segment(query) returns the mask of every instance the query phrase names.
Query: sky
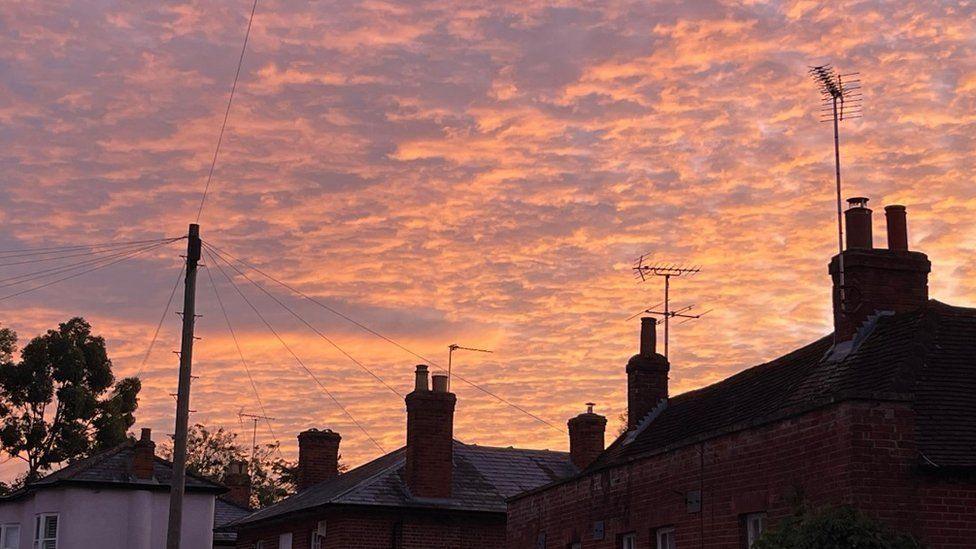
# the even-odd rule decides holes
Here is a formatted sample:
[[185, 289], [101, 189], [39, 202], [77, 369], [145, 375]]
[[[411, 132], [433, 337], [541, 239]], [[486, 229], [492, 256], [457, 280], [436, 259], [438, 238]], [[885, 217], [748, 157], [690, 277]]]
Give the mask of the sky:
[[[492, 350], [492, 354], [458, 351], [454, 372], [546, 421], [539, 421], [456, 379], [455, 436], [464, 442], [566, 450], [565, 421], [594, 401], [614, 433], [625, 408], [625, 363], [638, 346], [638, 312], [661, 301], [661, 281], [638, 282], [631, 271], [635, 258], [702, 266], [699, 275], [673, 280], [673, 305], [711, 313], [671, 330], [671, 394], [702, 387], [831, 332], [827, 262], [836, 249], [831, 127], [818, 121], [819, 95], [806, 73], [809, 65], [832, 62], [843, 72], [861, 71], [865, 117], [842, 122], [844, 194], [871, 197], [876, 245], [884, 246], [883, 204], [908, 206], [910, 246], [930, 255], [932, 298], [959, 305], [976, 304], [976, 37], [976, 2], [788, 1], [411, 2], [259, 0], [221, 151], [200, 219], [202, 239], [443, 367], [449, 343]], [[197, 214], [250, 12], [251, 0], [193, 2], [5, 2], [0, 17], [0, 250], [181, 236]], [[257, 427], [258, 442], [281, 441], [284, 456], [295, 457], [297, 432], [314, 426], [341, 432], [344, 462], [354, 466], [404, 444], [406, 394], [419, 358], [249, 270], [264, 291], [206, 255], [200, 274], [191, 421], [238, 432], [248, 444], [252, 424], [238, 420], [239, 411], [276, 418]], [[183, 240], [89, 274], [0, 302], [0, 324], [18, 331], [22, 343], [73, 316], [83, 315], [106, 338], [117, 376], [141, 375], [143, 386], [135, 428], [151, 426], [158, 443], [173, 431], [181, 291], [177, 291], [148, 362], [143, 359], [180, 270]], [[297, 362], [241, 298], [229, 276], [302, 362]], [[48, 265], [0, 265], [3, 279]], [[242, 351], [239, 355], [215, 296], [224, 304]], [[0, 473], [15, 475], [16, 463], [6, 463]]]

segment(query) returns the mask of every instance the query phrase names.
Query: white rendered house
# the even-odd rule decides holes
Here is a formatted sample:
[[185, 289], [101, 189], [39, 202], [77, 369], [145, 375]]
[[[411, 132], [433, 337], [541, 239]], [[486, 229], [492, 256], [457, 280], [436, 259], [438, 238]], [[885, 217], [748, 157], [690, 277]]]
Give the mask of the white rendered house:
[[[141, 440], [127, 442], [115, 448], [69, 465], [7, 496], [0, 499], [0, 549], [165, 549], [169, 506], [171, 463], [155, 457], [149, 429], [143, 429]], [[182, 524], [182, 547], [210, 549], [213, 544], [215, 498], [226, 490], [223, 486], [193, 475], [187, 475]]]

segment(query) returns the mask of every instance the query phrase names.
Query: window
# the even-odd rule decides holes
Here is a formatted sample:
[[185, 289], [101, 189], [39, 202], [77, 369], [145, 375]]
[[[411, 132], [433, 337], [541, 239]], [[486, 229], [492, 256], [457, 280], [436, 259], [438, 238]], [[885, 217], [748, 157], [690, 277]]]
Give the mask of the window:
[[622, 536], [621, 541], [621, 549], [637, 549], [637, 535], [634, 533], [630, 533]]
[[753, 513], [745, 516], [746, 539], [747, 547], [751, 547], [761, 536], [765, 529], [766, 521], [766, 513]]
[[326, 521], [322, 520], [317, 523], [316, 529], [312, 531], [311, 538], [311, 549], [321, 549], [325, 546], [326, 532]]
[[265, 549], [266, 546], [265, 545], [264, 541], [257, 541], [255, 545], [255, 549]]
[[292, 549], [292, 541], [293, 537], [292, 533], [284, 533], [279, 536], [278, 549]]
[[57, 549], [58, 533], [58, 514], [41, 514], [36, 517], [35, 526], [34, 545], [34, 549]]
[[578, 542], [573, 542], [569, 545], [569, 549], [582, 549], [582, 543], [577, 541]]
[[0, 525], [0, 549], [19, 549], [20, 545], [20, 525], [15, 523]]
[[656, 549], [676, 549], [675, 532], [674, 527], [663, 527], [656, 530]]

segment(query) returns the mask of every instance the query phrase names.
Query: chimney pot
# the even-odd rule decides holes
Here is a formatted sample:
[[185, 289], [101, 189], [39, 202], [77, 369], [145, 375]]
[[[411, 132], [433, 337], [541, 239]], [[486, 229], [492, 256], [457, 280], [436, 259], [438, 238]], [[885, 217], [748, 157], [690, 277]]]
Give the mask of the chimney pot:
[[845, 223], [847, 231], [846, 239], [847, 249], [873, 249], [872, 217], [872, 211], [867, 206], [868, 198], [862, 197], [853, 197], [848, 199], [849, 208], [845, 212]]
[[657, 322], [655, 318], [649, 317], [641, 317], [641, 324], [640, 345], [639, 354], [645, 357], [652, 357], [656, 352], [656, 326]]
[[415, 391], [428, 391], [428, 365], [421, 364], [416, 366], [415, 383]]
[[587, 403], [587, 412], [570, 419], [568, 423], [570, 438], [570, 454], [571, 460], [576, 467], [582, 470], [589, 466], [603, 451], [605, 446], [605, 429], [607, 421], [604, 416], [593, 413], [593, 403]]
[[887, 226], [887, 238], [889, 250], [908, 251], [907, 222], [906, 208], [902, 205], [890, 205], [885, 207], [885, 211]]
[[448, 376], [445, 374], [434, 374], [432, 377], [432, 381], [433, 391], [439, 393], [444, 393], [448, 392]]
[[341, 437], [338, 433], [328, 429], [322, 430], [310, 429], [299, 433], [298, 438], [299, 448], [298, 471], [298, 491], [302, 491], [311, 486], [338, 476], [338, 462]]
[[133, 453], [132, 472], [136, 478], [145, 480], [152, 479], [154, 474], [155, 448], [155, 444], [151, 438], [151, 429], [147, 428], [141, 428], [140, 438], [135, 444]]

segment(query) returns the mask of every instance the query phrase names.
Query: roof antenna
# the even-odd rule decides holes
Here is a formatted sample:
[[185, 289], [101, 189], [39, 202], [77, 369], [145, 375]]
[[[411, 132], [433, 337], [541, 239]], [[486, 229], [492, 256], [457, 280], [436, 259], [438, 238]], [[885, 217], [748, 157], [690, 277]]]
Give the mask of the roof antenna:
[[452, 376], [452, 363], [453, 353], [458, 350], [462, 350], [478, 352], [485, 353], [491, 353], [494, 351], [475, 348], [465, 347], [455, 343], [448, 346], [449, 350], [448, 371], [448, 391], [450, 391], [451, 382]]
[[655, 311], [653, 307], [637, 314], [645, 313], [663, 317], [657, 323], [664, 323], [664, 356], [668, 360], [669, 346], [669, 328], [671, 319], [676, 317], [686, 319], [679, 324], [699, 318], [712, 310], [695, 315], [688, 313], [693, 309], [694, 304], [674, 311], [670, 309], [670, 281], [671, 277], [692, 276], [700, 271], [700, 266], [685, 267], [679, 264], [670, 264], [664, 263], [646, 264], [647, 256], [642, 254], [638, 259], [633, 269], [641, 281], [645, 281], [647, 276], [654, 276], [663, 277], [665, 282], [664, 287], [663, 311]]
[[846, 296], [844, 260], [842, 196], [839, 138], [839, 122], [843, 120], [862, 117], [862, 103], [861, 82], [858, 73], [839, 74], [830, 64], [811, 67], [808, 71], [820, 90], [822, 98], [820, 122], [833, 122], [837, 221], [838, 231], [839, 291], [840, 311], [846, 311]]
[[243, 408], [237, 413], [239, 421], [243, 426], [244, 417], [253, 423], [252, 428], [252, 442], [250, 463], [254, 463], [256, 452], [256, 434], [258, 422], [262, 420], [270, 422], [271, 421], [276, 421], [276, 418], [248, 413], [244, 413]]

